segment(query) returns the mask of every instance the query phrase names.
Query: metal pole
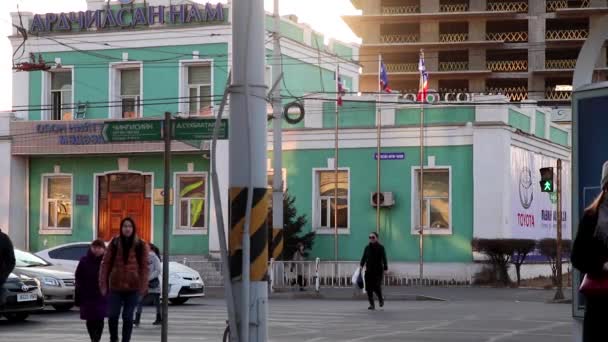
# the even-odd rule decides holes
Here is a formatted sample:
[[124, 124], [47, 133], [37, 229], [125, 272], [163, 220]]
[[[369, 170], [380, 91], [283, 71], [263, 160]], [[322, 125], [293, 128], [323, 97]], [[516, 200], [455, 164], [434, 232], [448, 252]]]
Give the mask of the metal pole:
[[235, 285], [240, 323], [240, 334], [241, 342], [261, 342], [267, 340], [268, 283], [267, 278], [268, 267], [267, 192], [267, 132], [265, 70], [265, 37], [263, 0], [234, 0], [233, 4], [232, 37], [233, 61], [233, 84], [236, 89], [231, 94], [230, 108], [229, 171], [230, 205], [230, 249], [231, 267], [231, 280]]
[[340, 95], [339, 92], [338, 82], [339, 74], [339, 64], [337, 64], [336, 75], [336, 95], [335, 118], [335, 142], [334, 140], [335, 147], [334, 170], [335, 175], [334, 194], [334, 252], [335, 256], [334, 275], [334, 281], [336, 281], [338, 274], [338, 260], [339, 256], [338, 251], [339, 246], [338, 241], [338, 182], [339, 174], [338, 176], [339, 147], [339, 115], [338, 104], [337, 100]]
[[562, 171], [562, 160], [558, 158], [557, 163], [557, 208], [556, 212], [557, 218], [557, 240], [556, 257], [557, 279], [557, 290], [554, 299], [557, 300], [563, 300], [564, 296], [562, 286], [562, 181], [561, 177]]
[[378, 116], [377, 125], [377, 179], [376, 212], [376, 232], [379, 233], [380, 229], [380, 202], [381, 180], [381, 135], [382, 117], [382, 113], [380, 107], [380, 95], [382, 91], [380, 80], [381, 66], [382, 58], [379, 54], [378, 67], [378, 100], [376, 106], [377, 118]]
[[[424, 249], [424, 230], [423, 219], [425, 202], [424, 199], [424, 103], [426, 99], [422, 98], [420, 106], [420, 167], [419, 188], [418, 186], [419, 194], [419, 254], [419, 277], [421, 282], [422, 282], [424, 271], [423, 261]], [[419, 92], [423, 87], [422, 69], [420, 70], [421, 74], [420, 77]], [[419, 58], [422, 62], [424, 55], [421, 49]]]
[[273, 194], [272, 192], [273, 214], [272, 240], [274, 243], [276, 238], [277, 245], [272, 245], [272, 256], [276, 259], [282, 255], [284, 241], [283, 232], [283, 200], [282, 157], [282, 115], [281, 86], [279, 81], [281, 66], [280, 31], [279, 0], [274, 0], [274, 24], [273, 67], [274, 91], [272, 96], [273, 102], [273, 167], [274, 171], [273, 178]]
[[171, 112], [165, 112], [163, 131], [165, 149], [164, 152], [164, 182], [163, 189], [164, 193], [163, 198], [163, 258], [162, 281], [162, 315], [161, 338], [162, 342], [168, 342], [168, 301], [169, 279], [169, 255], [170, 241], [169, 237], [170, 231], [169, 227], [170, 199], [170, 172], [171, 150]]

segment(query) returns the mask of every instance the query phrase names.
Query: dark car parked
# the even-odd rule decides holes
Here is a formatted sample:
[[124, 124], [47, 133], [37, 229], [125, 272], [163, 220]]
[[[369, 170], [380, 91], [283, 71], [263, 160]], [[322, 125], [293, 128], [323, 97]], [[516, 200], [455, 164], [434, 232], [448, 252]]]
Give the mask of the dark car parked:
[[44, 306], [44, 299], [37, 280], [23, 276], [19, 277], [13, 274], [11, 274], [4, 285], [3, 298], [0, 299], [0, 315], [4, 316], [10, 321], [24, 321], [32, 313], [43, 310]]

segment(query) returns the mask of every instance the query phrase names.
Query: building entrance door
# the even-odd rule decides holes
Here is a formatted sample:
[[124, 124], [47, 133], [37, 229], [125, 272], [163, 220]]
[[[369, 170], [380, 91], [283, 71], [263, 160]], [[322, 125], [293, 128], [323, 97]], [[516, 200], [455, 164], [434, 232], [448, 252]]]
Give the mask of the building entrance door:
[[127, 217], [132, 218], [135, 223], [138, 237], [150, 242], [151, 236], [151, 177], [137, 174], [123, 174], [113, 174], [99, 177], [99, 190], [98, 237], [108, 242], [113, 237], [119, 235], [120, 231], [120, 224], [123, 219]]

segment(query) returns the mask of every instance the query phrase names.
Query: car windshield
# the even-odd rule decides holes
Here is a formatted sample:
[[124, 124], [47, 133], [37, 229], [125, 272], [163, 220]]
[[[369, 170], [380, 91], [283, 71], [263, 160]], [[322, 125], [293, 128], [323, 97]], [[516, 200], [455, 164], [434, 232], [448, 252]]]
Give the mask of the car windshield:
[[19, 250], [15, 250], [16, 267], [31, 267], [48, 266], [52, 265], [50, 263], [32, 254]]

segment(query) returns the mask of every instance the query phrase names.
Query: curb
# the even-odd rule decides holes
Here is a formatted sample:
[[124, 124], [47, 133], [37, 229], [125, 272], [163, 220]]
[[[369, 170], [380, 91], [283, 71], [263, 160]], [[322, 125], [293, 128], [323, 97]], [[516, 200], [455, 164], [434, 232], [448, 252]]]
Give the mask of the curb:
[[[326, 294], [314, 292], [310, 293], [302, 292], [296, 292], [292, 293], [274, 293], [270, 294], [269, 299], [305, 299], [328, 300], [367, 300], [367, 296], [364, 294], [355, 294], [349, 295], [345, 294], [339, 295]], [[444, 299], [435, 297], [412, 294], [396, 295], [388, 294], [384, 296], [386, 301], [447, 301]]]

